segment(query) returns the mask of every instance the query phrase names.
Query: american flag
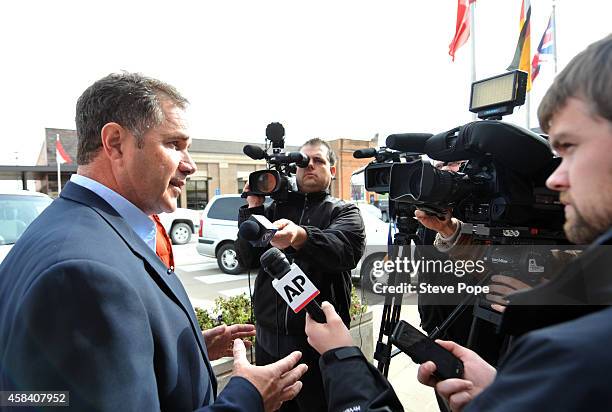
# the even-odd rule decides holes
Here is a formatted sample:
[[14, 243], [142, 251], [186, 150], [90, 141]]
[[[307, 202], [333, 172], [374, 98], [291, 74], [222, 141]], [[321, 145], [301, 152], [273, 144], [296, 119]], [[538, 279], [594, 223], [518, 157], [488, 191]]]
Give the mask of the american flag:
[[554, 31], [553, 16], [551, 15], [546, 29], [543, 35], [532, 61], [532, 82], [536, 78], [539, 72], [542, 62], [547, 62], [552, 56], [553, 58], [555, 52], [554, 47]]

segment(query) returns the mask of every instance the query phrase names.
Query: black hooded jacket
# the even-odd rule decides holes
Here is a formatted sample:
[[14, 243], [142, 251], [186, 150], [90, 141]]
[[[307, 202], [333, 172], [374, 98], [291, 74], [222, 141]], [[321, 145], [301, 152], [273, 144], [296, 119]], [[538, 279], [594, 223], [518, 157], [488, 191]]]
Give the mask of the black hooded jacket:
[[[365, 233], [364, 226], [359, 210], [355, 205], [333, 198], [326, 192], [308, 193], [290, 192], [287, 201], [276, 201], [266, 207], [262, 206], [251, 208], [244, 206], [239, 210], [239, 225], [254, 214], [264, 215], [272, 222], [282, 218], [288, 219], [305, 229], [307, 233], [307, 240], [299, 250], [288, 248], [283, 252], [298, 265], [320, 291], [317, 301], [321, 302], [326, 300], [333, 304], [346, 325], [350, 323], [349, 309], [350, 305], [351, 279], [350, 272], [357, 264], [363, 253], [365, 245]], [[260, 268], [255, 284], [253, 304], [257, 324], [269, 328], [278, 329], [278, 333], [293, 335], [304, 335], [305, 319], [304, 310], [296, 315], [277, 294], [271, 283], [272, 278], [260, 267], [259, 258], [268, 248], [253, 247], [248, 241], [237, 239], [236, 250], [241, 265], [246, 269]]]

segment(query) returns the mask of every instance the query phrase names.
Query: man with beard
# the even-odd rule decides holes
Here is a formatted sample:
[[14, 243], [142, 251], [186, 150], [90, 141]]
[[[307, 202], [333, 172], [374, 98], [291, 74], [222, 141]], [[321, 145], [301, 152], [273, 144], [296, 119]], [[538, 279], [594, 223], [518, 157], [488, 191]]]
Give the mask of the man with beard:
[[[566, 221], [564, 227], [568, 239], [578, 244], [590, 244], [588, 248], [549, 283], [509, 296], [510, 303], [503, 315], [503, 323], [521, 327], [520, 337], [496, 370], [471, 350], [449, 341], [437, 342], [463, 361], [464, 378], [438, 381], [433, 375], [437, 366], [432, 362], [425, 362], [419, 368], [417, 380], [432, 387], [448, 401], [453, 411], [520, 411], [563, 410], [612, 410], [612, 400], [609, 378], [612, 367], [612, 330], [609, 326], [612, 322], [612, 250], [612, 108], [612, 34], [577, 55], [557, 77], [540, 104], [538, 114], [541, 126], [549, 135], [552, 146], [562, 159], [561, 164], [547, 180], [547, 187], [560, 192], [560, 200], [565, 206]], [[362, 411], [376, 400], [376, 406], [394, 405], [395, 399], [387, 384], [370, 369], [357, 353], [347, 354], [346, 333], [327, 310], [328, 324], [319, 324], [308, 318], [306, 328], [310, 343], [322, 353], [325, 361], [321, 369], [329, 392], [342, 393], [342, 397], [330, 398], [330, 405], [337, 409], [360, 406]], [[358, 375], [362, 382], [369, 381], [369, 392], [361, 383], [359, 395], [350, 390]], [[352, 370], [350, 377], [338, 378], [339, 370]]]

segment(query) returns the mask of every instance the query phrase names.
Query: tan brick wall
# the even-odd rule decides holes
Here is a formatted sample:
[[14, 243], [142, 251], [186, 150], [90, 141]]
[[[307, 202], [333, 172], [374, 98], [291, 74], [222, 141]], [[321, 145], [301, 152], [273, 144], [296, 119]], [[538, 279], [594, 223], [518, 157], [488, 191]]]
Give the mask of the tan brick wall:
[[220, 186], [221, 190], [221, 194], [233, 194], [238, 193], [237, 182], [237, 164], [225, 164], [220, 164], [220, 179], [221, 183]]
[[220, 172], [218, 163], [210, 163], [206, 165], [207, 167], [207, 176], [209, 177], [208, 186], [208, 199], [212, 199], [215, 194], [215, 189], [220, 186], [219, 176]]
[[353, 156], [353, 151], [376, 146], [368, 141], [348, 139], [337, 139], [328, 142], [336, 154], [338, 159], [336, 166], [336, 177], [332, 184], [331, 190], [332, 196], [340, 198], [345, 200], [349, 200], [351, 195], [350, 188], [350, 179], [353, 172], [359, 168], [368, 164], [373, 159], [355, 159]]

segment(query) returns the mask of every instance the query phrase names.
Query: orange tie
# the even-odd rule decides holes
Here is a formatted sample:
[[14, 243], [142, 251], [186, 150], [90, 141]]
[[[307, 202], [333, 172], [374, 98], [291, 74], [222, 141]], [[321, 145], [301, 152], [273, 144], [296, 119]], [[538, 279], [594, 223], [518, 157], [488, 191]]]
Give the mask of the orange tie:
[[158, 215], [154, 214], [149, 217], [156, 223], [156, 253], [165, 265], [170, 269], [174, 269], [174, 262], [171, 241], [162, 224], [160, 220]]

